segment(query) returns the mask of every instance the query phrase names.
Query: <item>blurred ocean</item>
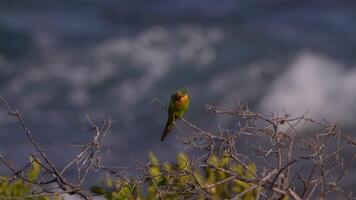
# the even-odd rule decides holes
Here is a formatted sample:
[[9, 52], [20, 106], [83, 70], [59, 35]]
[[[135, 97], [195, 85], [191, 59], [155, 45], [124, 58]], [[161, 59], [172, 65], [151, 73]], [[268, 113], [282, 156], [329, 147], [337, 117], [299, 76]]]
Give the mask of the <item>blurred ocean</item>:
[[[286, 110], [296, 115], [307, 112], [315, 118], [334, 120], [350, 133], [355, 132], [356, 112], [356, 1], [290, 1], [276, 0], [264, 1], [226, 0], [222, 1], [156, 0], [152, 1], [134, 0], [115, 1], [27, 0], [0, 0], [0, 95], [6, 98], [12, 106], [21, 111], [36, 138], [61, 167], [76, 149], [64, 145], [76, 141], [83, 141], [90, 136], [83, 128], [86, 123], [85, 114], [97, 119], [111, 117], [115, 122], [105, 145], [110, 150], [107, 163], [115, 165], [132, 165], [135, 159], [147, 160], [148, 151], [153, 151], [162, 159], [171, 160], [176, 153], [187, 150], [175, 140], [177, 135], [185, 136], [176, 129], [162, 144], [159, 139], [167, 117], [165, 110], [158, 104], [149, 105], [151, 99], [158, 98], [168, 102], [170, 94], [182, 86], [190, 90], [192, 101], [191, 108], [186, 115], [187, 119], [207, 129], [217, 129], [218, 125], [229, 127], [232, 122], [223, 118], [217, 118], [205, 110], [205, 104], [231, 106], [237, 97], [248, 102], [251, 110], [267, 113]], [[3, 105], [0, 114], [0, 152], [15, 160], [27, 159], [28, 143], [15, 119], [8, 117]], [[356, 166], [354, 165], [348, 180], [350, 187], [355, 186]]]

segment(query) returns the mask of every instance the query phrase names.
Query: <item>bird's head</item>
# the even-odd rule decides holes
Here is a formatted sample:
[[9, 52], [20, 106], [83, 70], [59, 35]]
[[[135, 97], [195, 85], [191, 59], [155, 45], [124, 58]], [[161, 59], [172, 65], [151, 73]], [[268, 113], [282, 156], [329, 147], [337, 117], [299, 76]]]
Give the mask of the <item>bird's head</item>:
[[186, 102], [184, 101], [188, 100], [189, 96], [188, 98], [188, 93], [186, 89], [181, 89], [179, 90], [178, 90], [174, 96], [175, 96], [175, 100], [178, 102]]
[[184, 88], [182, 88], [178, 90], [177, 93], [184, 94], [182, 95], [188, 94], [188, 91]]

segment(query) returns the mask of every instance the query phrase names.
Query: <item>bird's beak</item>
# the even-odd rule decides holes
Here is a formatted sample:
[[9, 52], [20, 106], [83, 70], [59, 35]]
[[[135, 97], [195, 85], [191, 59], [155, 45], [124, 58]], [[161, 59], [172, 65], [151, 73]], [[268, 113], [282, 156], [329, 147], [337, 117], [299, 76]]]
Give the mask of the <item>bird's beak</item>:
[[188, 99], [188, 95], [187, 94], [183, 94], [185, 95], [180, 96], [180, 101], [186, 101]]
[[180, 95], [177, 95], [175, 99], [177, 100], [175, 101], [180, 101], [181, 97]]

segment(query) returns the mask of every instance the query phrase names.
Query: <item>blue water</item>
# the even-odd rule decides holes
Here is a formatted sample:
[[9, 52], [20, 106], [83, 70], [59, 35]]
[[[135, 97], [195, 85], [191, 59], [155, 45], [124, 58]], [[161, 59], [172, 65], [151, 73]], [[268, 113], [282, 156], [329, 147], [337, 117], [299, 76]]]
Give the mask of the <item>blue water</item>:
[[[111, 117], [115, 122], [105, 144], [110, 153], [107, 157], [108, 164], [131, 165], [134, 159], [146, 160], [148, 151], [153, 151], [164, 160], [172, 160], [175, 153], [187, 150], [174, 139], [185, 135], [176, 130], [163, 144], [159, 140], [166, 118], [165, 110], [158, 104], [148, 105], [152, 99], [157, 98], [168, 101], [169, 95], [182, 86], [191, 92], [192, 104], [185, 118], [207, 129], [217, 129], [218, 125], [230, 126], [231, 121], [216, 117], [205, 110], [205, 104], [229, 106], [238, 98], [249, 102], [250, 109], [267, 114], [285, 109], [297, 115], [308, 111], [313, 117], [335, 120], [347, 130], [355, 130], [356, 112], [356, 58], [354, 54], [356, 47], [356, 3], [334, 1], [307, 3], [308, 1], [289, 3], [282, 1], [267, 1], [263, 3], [256, 1], [121, 1], [19, 1], [1, 0], [0, 5], [0, 95], [6, 98], [12, 106], [21, 111], [37, 139], [60, 166], [67, 161], [73, 149], [64, 145], [76, 141], [84, 141], [90, 134], [82, 128], [86, 123], [85, 114], [97, 119]], [[0, 152], [4, 152], [10, 159], [21, 160], [26, 159], [27, 142], [15, 120], [7, 115], [4, 109], [0, 113]], [[354, 186], [356, 181], [349, 180]]]

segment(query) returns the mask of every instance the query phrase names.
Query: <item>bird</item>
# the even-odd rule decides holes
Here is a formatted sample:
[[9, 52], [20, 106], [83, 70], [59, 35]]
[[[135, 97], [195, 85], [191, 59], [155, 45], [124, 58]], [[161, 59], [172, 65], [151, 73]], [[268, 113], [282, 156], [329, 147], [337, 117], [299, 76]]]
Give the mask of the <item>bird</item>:
[[189, 107], [190, 102], [190, 98], [188, 93], [186, 89], [182, 88], [177, 91], [173, 94], [171, 95], [171, 99], [168, 106], [168, 119], [165, 126], [163, 133], [161, 137], [162, 142], [165, 138], [170, 132], [174, 126], [177, 118], [178, 119], [179, 119], [183, 117], [183, 116], [187, 111]]

